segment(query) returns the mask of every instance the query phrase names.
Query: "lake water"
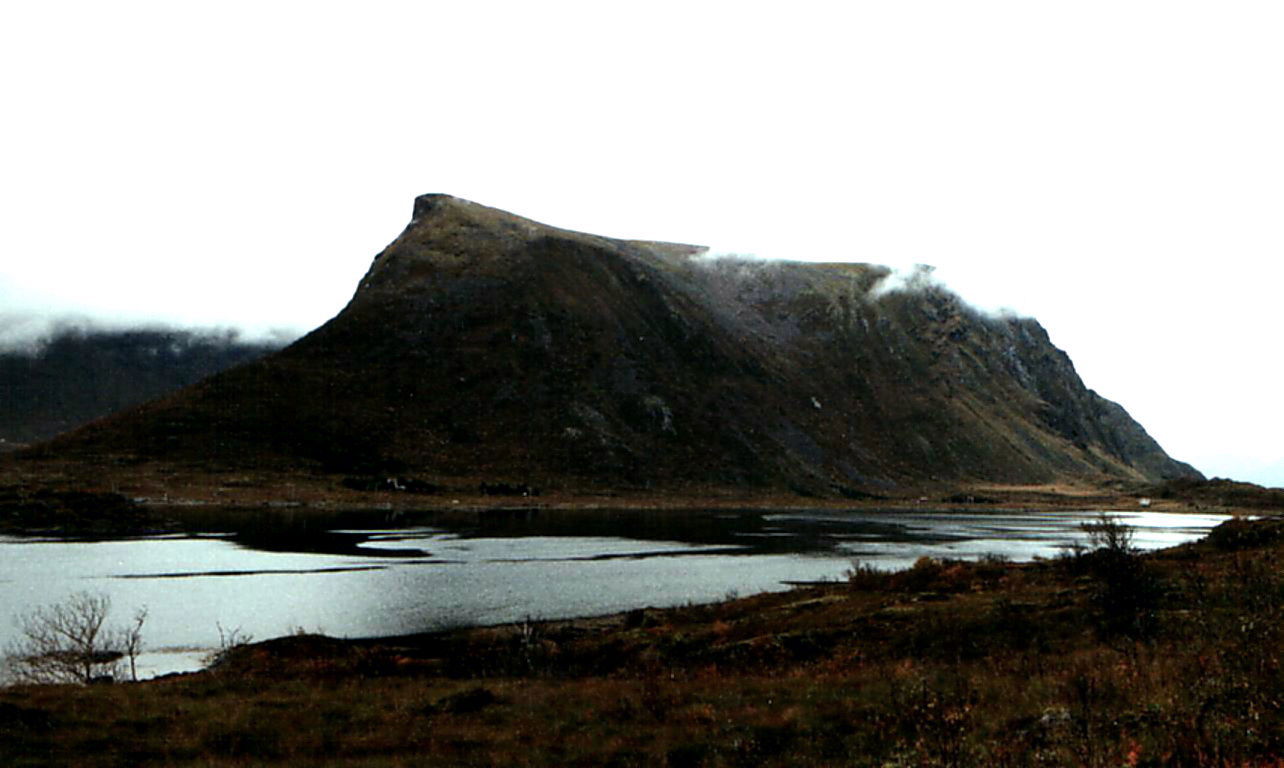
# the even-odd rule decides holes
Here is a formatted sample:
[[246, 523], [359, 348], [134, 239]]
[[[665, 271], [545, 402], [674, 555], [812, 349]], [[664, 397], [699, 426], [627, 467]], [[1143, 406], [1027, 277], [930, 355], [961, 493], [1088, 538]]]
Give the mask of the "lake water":
[[[253, 527], [211, 518], [202, 534], [87, 541], [0, 537], [0, 649], [15, 639], [18, 616], [82, 590], [107, 594], [112, 599], [114, 623], [125, 623], [138, 607], [147, 606], [143, 671], [149, 674], [195, 669], [219, 641], [219, 626], [264, 639], [302, 629], [342, 637], [396, 635], [470, 625], [596, 615], [645, 606], [670, 606], [787, 588], [789, 582], [842, 578], [854, 560], [884, 568], [905, 568], [921, 556], [971, 558], [994, 553], [1017, 561], [1054, 556], [1086, 538], [1078, 527], [1096, 514], [1063, 512], [978, 514], [883, 512], [537, 512], [494, 515], [404, 518], [372, 526], [370, 514], [342, 516], [304, 511], [256, 516]], [[1117, 512], [1135, 530], [1135, 545], [1147, 549], [1170, 546], [1202, 536], [1225, 517]]]

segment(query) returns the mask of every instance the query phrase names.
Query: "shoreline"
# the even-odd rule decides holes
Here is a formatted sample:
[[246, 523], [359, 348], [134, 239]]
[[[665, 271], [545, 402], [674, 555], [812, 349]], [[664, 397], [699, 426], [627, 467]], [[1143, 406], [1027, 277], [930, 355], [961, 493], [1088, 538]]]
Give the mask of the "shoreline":
[[[1130, 494], [1081, 493], [1061, 494], [1021, 489], [965, 501], [957, 494], [862, 500], [767, 496], [731, 498], [682, 494], [670, 496], [554, 497], [518, 501], [483, 497], [452, 498], [449, 502], [412, 495], [372, 494], [370, 498], [335, 497], [306, 501], [266, 498], [253, 501], [136, 497], [127, 498], [114, 492], [37, 490], [17, 492], [0, 487], [0, 535], [85, 539], [177, 534], [211, 530], [201, 525], [231, 526], [269, 521], [276, 517], [341, 519], [350, 524], [370, 523], [405, 525], [418, 519], [478, 519], [529, 515], [624, 514], [687, 514], [712, 511], [756, 514], [825, 512], [902, 513], [989, 515], [1033, 515], [1045, 512], [1219, 514], [1234, 516], [1260, 514], [1284, 507], [1252, 503], [1213, 503], [1197, 498], [1166, 498], [1140, 502], [1147, 497]], [[1262, 488], [1263, 497], [1269, 502], [1284, 492]]]
[[[771, 597], [818, 590], [823, 592], [844, 588], [846, 583], [840, 578], [830, 579], [782, 581], [779, 589], [730, 595], [709, 600], [669, 604], [651, 604], [618, 610], [550, 618], [530, 615], [523, 620], [463, 624], [446, 628], [398, 634], [359, 636], [330, 636], [299, 631], [268, 637], [250, 644], [272, 646], [290, 641], [294, 636], [317, 636], [356, 648], [400, 649], [420, 655], [430, 649], [446, 649], [457, 646], [463, 641], [482, 637], [494, 639], [514, 638], [535, 628], [539, 631], [573, 635], [600, 634], [663, 623], [663, 617], [672, 612], [708, 610], [742, 600], [766, 599]], [[991, 556], [925, 557], [921, 559], [949, 566], [979, 567], [988, 564], [1016, 571], [1045, 568], [1059, 559], [1074, 557], [1074, 552], [1066, 551], [1063, 555], [1019, 560]], [[1165, 558], [1177, 552], [1208, 547], [1210, 532], [1192, 541], [1160, 548], [1135, 550], [1140, 558]], [[1226, 515], [1226, 521], [1275, 520], [1274, 526], [1284, 524], [1284, 516], [1236, 516]], [[914, 565], [880, 568], [876, 564], [864, 563], [883, 575], [902, 573], [920, 566]], [[202, 669], [177, 674], [195, 674], [206, 670]], [[1001, 514], [1001, 510], [979, 510]]]
[[765, 766], [892, 765], [1204, 765], [1212, 754], [1228, 765], [1275, 766], [1284, 747], [1280, 705], [1284, 536], [1284, 518], [1270, 520], [1228, 522], [1200, 541], [1138, 557], [1105, 549], [1034, 563], [924, 561], [894, 574], [857, 570], [845, 581], [709, 604], [619, 612], [597, 617], [350, 640], [303, 633], [232, 647], [219, 664], [201, 672], [117, 685], [0, 687], [0, 762], [16, 765], [318, 766], [467, 765]]

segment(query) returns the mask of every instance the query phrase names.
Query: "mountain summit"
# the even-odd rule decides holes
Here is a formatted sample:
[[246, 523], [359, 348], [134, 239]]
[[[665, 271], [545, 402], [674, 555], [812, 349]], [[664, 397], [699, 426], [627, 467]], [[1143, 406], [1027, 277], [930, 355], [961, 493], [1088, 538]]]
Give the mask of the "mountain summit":
[[1169, 457], [1121, 407], [1085, 388], [1067, 357], [1032, 319], [996, 318], [976, 312], [951, 293], [924, 280], [889, 291], [890, 270], [873, 265], [776, 262], [713, 258], [695, 246], [619, 240], [563, 230], [450, 196], [425, 194], [415, 201], [413, 221], [374, 261], [350, 302], [334, 319], [279, 353], [215, 376], [176, 395], [91, 425], [47, 445], [44, 452], [109, 461], [143, 461], [226, 470], [259, 467], [292, 472], [410, 474], [436, 483], [504, 482], [552, 488], [756, 488], [827, 494], [924, 484], [984, 481], [1022, 483], [1072, 478], [1154, 480], [1199, 474]]

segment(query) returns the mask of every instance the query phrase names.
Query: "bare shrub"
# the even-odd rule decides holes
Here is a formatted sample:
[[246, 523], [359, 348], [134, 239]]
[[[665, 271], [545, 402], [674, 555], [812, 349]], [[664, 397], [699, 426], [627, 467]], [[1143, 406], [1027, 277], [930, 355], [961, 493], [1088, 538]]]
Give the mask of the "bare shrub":
[[121, 629], [119, 635], [123, 652], [128, 663], [131, 681], [138, 681], [137, 661], [142, 649], [142, 628], [148, 616], [148, 609], [144, 606], [136, 610], [129, 625]]
[[253, 635], [245, 632], [238, 626], [234, 628], [225, 628], [220, 622], [216, 622], [219, 639], [219, 645], [217, 649], [207, 654], [203, 660], [206, 667], [213, 668], [225, 663], [236, 650], [248, 645], [253, 641]]
[[864, 590], [884, 589], [888, 582], [888, 574], [870, 564], [854, 559], [850, 568], [846, 569], [844, 574], [846, 582], [854, 588]]
[[1088, 535], [1093, 551], [1078, 558], [1097, 582], [1092, 598], [1099, 615], [1100, 628], [1106, 635], [1123, 635], [1136, 638], [1149, 636], [1154, 628], [1154, 618], [1161, 592], [1161, 585], [1133, 544], [1133, 529], [1112, 516], [1103, 514], [1095, 521], [1080, 526]]
[[30, 684], [87, 683], [118, 680], [127, 664], [131, 679], [137, 680], [137, 659], [142, 647], [142, 629], [147, 616], [146, 608], [136, 611], [132, 624], [114, 629], [106, 624], [110, 609], [110, 599], [104, 594], [77, 591], [63, 602], [37, 608], [19, 618], [20, 637], [7, 651], [8, 674], [17, 682]]
[[1136, 551], [1133, 545], [1134, 533], [1132, 527], [1123, 523], [1116, 517], [1104, 513], [1099, 515], [1095, 521], [1081, 524], [1080, 528], [1088, 535], [1090, 545], [1092, 550], [1103, 550], [1113, 556], [1133, 555]]

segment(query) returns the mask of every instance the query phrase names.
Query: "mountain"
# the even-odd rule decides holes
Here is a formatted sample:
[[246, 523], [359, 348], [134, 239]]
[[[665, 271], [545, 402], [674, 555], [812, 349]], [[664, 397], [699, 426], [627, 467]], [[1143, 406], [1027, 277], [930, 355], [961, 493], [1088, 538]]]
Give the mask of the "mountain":
[[47, 340], [30, 348], [0, 352], [0, 444], [11, 445], [41, 441], [117, 411], [178, 390], [206, 377], [280, 349], [282, 344], [244, 341], [231, 332], [167, 329], [108, 330], [70, 327], [56, 332]]
[[101, 421], [46, 445], [33, 454], [113, 462], [153, 462], [228, 471], [245, 468], [341, 475], [409, 475], [435, 483], [514, 483], [556, 489], [729, 488], [855, 494], [874, 489], [981, 481], [1027, 483], [1068, 478], [1154, 480], [1199, 474], [1169, 457], [1123, 409], [1084, 387], [1068, 358], [1034, 320], [985, 316], [926, 279], [889, 291], [890, 270], [872, 265], [769, 262], [712, 258], [693, 246], [619, 240], [563, 230], [445, 195], [418, 197], [410, 225], [374, 261], [346, 308], [333, 320], [276, 354], [213, 377], [170, 397]]

